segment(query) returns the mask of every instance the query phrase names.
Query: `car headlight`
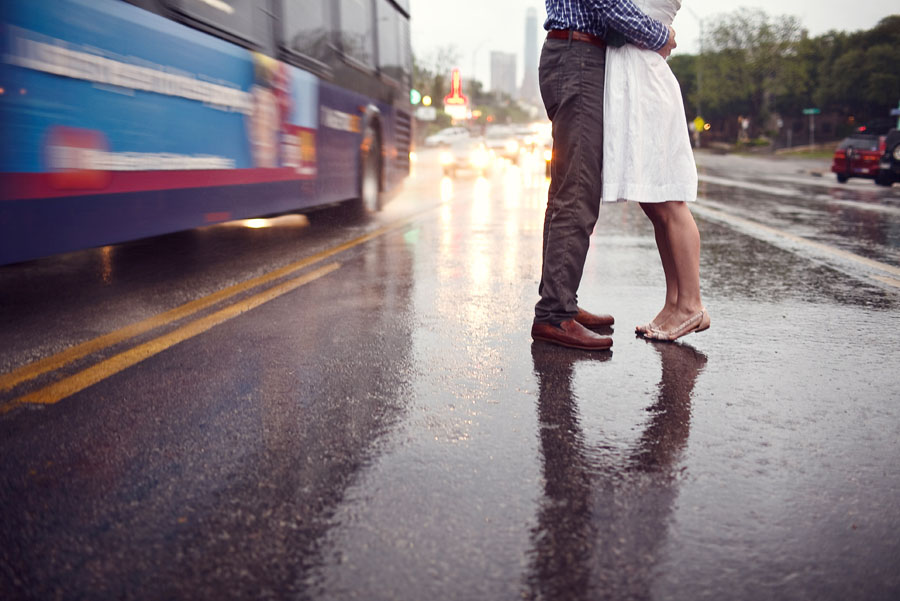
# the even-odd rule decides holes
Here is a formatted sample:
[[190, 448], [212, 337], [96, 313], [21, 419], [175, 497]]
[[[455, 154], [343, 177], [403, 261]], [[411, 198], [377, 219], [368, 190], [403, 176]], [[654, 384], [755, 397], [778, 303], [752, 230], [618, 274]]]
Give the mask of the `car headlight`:
[[544, 160], [548, 162], [552, 160], [552, 150], [548, 149], [545, 149], [543, 154], [544, 158]]
[[517, 142], [516, 141], [510, 140], [505, 143], [505, 148], [507, 152], [513, 153], [517, 152], [519, 147]]
[[470, 161], [473, 166], [477, 168], [484, 168], [488, 164], [490, 156], [486, 150], [482, 148], [474, 150], [470, 156]]
[[894, 149], [892, 154], [895, 160], [900, 161], [900, 145], [896, 145]]
[[454, 163], [454, 157], [452, 153], [448, 151], [442, 151], [439, 156], [440, 165], [445, 166], [450, 165]]

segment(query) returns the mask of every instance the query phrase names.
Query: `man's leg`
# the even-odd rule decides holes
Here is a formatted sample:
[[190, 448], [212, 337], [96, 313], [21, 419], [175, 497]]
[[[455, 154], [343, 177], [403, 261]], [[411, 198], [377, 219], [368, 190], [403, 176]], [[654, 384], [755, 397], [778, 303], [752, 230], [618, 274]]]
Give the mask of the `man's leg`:
[[544, 225], [542, 278], [539, 288], [540, 299], [535, 308], [535, 322], [558, 324], [577, 315], [577, 291], [582, 275], [590, 237], [598, 216], [600, 200], [603, 141], [603, 91], [606, 50], [580, 41], [548, 40], [543, 47], [540, 68], [540, 83], [542, 96], [553, 127], [553, 159], [551, 167], [551, 182]]

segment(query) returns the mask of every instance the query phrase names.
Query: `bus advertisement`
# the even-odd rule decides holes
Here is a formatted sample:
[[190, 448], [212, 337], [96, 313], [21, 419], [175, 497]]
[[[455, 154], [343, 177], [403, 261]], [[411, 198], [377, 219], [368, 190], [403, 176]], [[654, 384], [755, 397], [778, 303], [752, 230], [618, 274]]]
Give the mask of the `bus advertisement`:
[[410, 111], [411, 61], [408, 0], [4, 0], [0, 12], [0, 265], [74, 250], [111, 244], [225, 221], [297, 211], [350, 200], [366, 211], [378, 211], [385, 194], [408, 176], [412, 121]]

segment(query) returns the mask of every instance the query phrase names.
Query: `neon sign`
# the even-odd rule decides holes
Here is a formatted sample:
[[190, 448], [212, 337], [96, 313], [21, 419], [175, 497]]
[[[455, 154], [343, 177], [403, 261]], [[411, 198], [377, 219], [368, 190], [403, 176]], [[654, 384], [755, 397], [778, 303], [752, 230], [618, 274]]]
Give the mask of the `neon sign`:
[[458, 67], [452, 70], [451, 81], [451, 90], [449, 94], [444, 97], [444, 105], [464, 106], [468, 104], [468, 98], [461, 92], [461, 77]]

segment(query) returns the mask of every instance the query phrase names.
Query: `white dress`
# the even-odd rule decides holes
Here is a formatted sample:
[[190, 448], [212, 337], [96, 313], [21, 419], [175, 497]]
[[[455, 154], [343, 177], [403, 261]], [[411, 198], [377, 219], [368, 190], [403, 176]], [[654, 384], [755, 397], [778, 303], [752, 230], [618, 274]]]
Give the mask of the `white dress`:
[[[618, 48], [608, 47], [605, 77], [604, 120], [604, 143], [602, 202], [635, 201], [642, 202], [695, 201], [697, 193], [697, 172], [692, 150], [680, 87], [667, 62], [656, 52], [627, 44]], [[635, 0], [635, 4], [649, 16], [670, 26], [681, 4], [681, 0]]]

